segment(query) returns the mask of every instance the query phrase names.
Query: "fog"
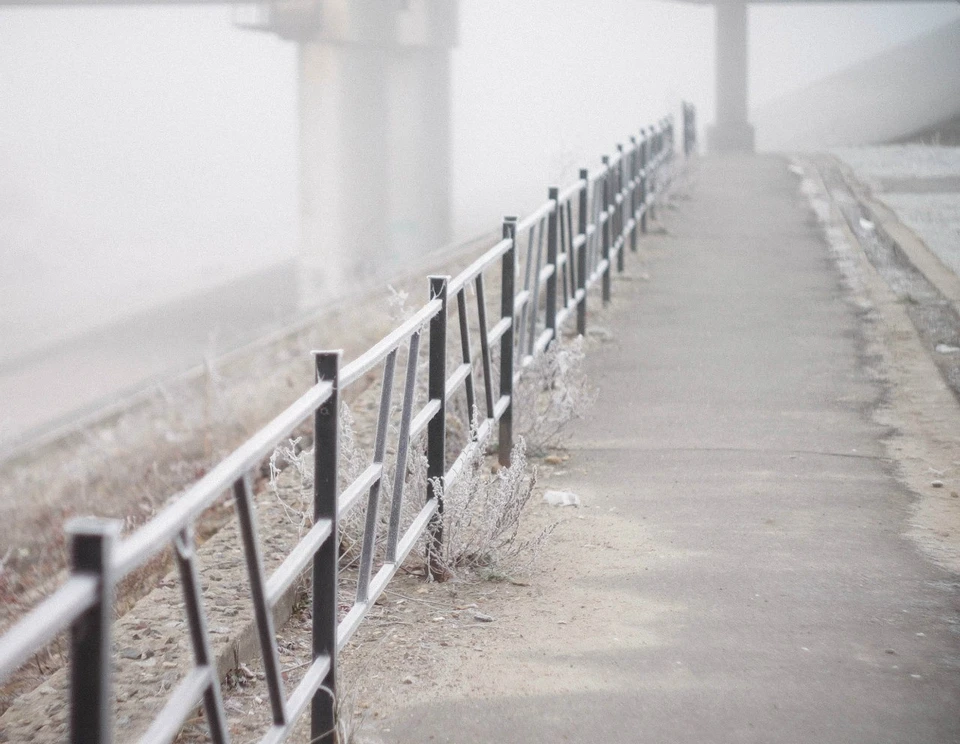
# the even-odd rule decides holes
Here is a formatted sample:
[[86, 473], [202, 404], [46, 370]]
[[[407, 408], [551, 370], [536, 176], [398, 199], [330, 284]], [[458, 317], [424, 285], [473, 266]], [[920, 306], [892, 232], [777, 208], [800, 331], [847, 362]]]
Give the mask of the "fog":
[[[254, 271], [296, 255], [299, 229], [296, 46], [270, 35], [235, 28], [230, 7], [78, 8], [0, 8], [0, 287], [2, 298], [0, 364], [123, 314]], [[452, 56], [453, 236], [459, 240], [496, 226], [504, 213], [523, 213], [544, 199], [546, 183], [568, 183], [579, 167], [599, 165], [599, 156], [641, 126], [677, 110], [681, 99], [694, 101], [705, 124], [713, 113], [713, 11], [709, 6], [636, 0], [460, 0], [460, 41]], [[750, 8], [749, 102], [753, 108], [960, 16], [955, 4], [852, 4]]]

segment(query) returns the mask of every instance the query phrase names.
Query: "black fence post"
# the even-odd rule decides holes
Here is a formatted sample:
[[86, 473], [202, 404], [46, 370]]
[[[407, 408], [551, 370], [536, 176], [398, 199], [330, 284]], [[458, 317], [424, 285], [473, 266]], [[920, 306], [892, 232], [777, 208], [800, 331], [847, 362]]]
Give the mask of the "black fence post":
[[669, 116], [664, 119], [663, 126], [663, 138], [662, 149], [665, 156], [664, 160], [669, 160], [672, 156], [672, 123]]
[[339, 438], [339, 371], [342, 351], [320, 351], [315, 353], [316, 382], [330, 382], [334, 387], [329, 399], [316, 410], [314, 417], [314, 523], [323, 520], [331, 520], [331, 533], [314, 555], [312, 569], [312, 659], [327, 656], [330, 661], [330, 667], [320, 689], [314, 694], [311, 706], [311, 741], [321, 744], [334, 744], [337, 740], [336, 729], [337, 685], [338, 573], [339, 543], [337, 517]]
[[501, 266], [501, 319], [509, 319], [509, 325], [501, 337], [500, 346], [500, 396], [509, 400], [499, 422], [498, 459], [500, 464], [505, 467], [509, 467], [511, 463], [511, 452], [513, 444], [514, 377], [513, 370], [515, 319], [515, 304], [514, 285], [516, 266], [516, 243], [517, 217], [505, 217], [502, 229], [502, 238], [511, 240], [511, 247], [502, 255]]
[[602, 278], [602, 300], [604, 304], [609, 304], [611, 297], [611, 273], [610, 258], [611, 236], [611, 223], [612, 217], [609, 208], [611, 200], [610, 173], [609, 156], [603, 156], [602, 161], [604, 168], [602, 186], [602, 212], [604, 219], [602, 226], [601, 251], [601, 259], [606, 262]]
[[658, 129], [655, 124], [650, 131], [651, 153], [650, 161], [651, 165], [648, 181], [648, 190], [650, 197], [648, 207], [649, 215], [651, 219], [656, 219], [656, 203], [658, 195], [659, 164], [660, 144], [660, 137]]
[[112, 629], [114, 586], [111, 564], [111, 554], [120, 533], [120, 523], [114, 520], [86, 518], [77, 518], [69, 521], [65, 527], [70, 539], [71, 569], [73, 576], [93, 576], [97, 581], [97, 602], [73, 623], [70, 634], [70, 743], [75, 744], [109, 744], [113, 741], [112, 691]]
[[629, 193], [630, 197], [629, 202], [629, 219], [632, 223], [630, 231], [630, 249], [632, 253], [637, 253], [637, 214], [639, 174], [639, 155], [637, 138], [634, 136], [630, 136], [631, 147], [629, 177]]
[[642, 212], [640, 218], [640, 231], [645, 234], [648, 230], [648, 221], [647, 217], [648, 207], [648, 179], [649, 149], [649, 138], [646, 128], [641, 128], [640, 153], [641, 153], [640, 190], [640, 196], [642, 208]]
[[688, 158], [696, 152], [697, 143], [696, 130], [696, 111], [694, 105], [691, 103], [684, 102], [683, 109], [683, 122], [684, 154]]
[[589, 171], [581, 168], [579, 175], [581, 186], [578, 196], [578, 225], [577, 230], [581, 243], [576, 255], [577, 265], [577, 277], [576, 288], [580, 294], [580, 298], [577, 304], [577, 333], [582, 336], [586, 336], [587, 302], [587, 219], [589, 179]]
[[437, 498], [437, 509], [428, 526], [427, 555], [427, 568], [432, 578], [442, 580], [446, 572], [442, 564], [443, 524], [443, 485], [446, 467], [445, 458], [446, 400], [446, 339], [448, 304], [448, 276], [429, 276], [429, 300], [441, 300], [441, 310], [431, 319], [429, 329], [428, 381], [428, 397], [430, 401], [437, 401], [440, 406], [428, 424], [427, 437], [427, 459], [428, 463], [427, 500]]
[[617, 193], [620, 198], [619, 204], [614, 200], [616, 218], [614, 224], [616, 232], [618, 246], [617, 257], [617, 273], [623, 273], [625, 266], [625, 260], [624, 256], [626, 245], [624, 230], [626, 209], [625, 188], [625, 156], [623, 144], [617, 144], [619, 158], [616, 171]]
[[557, 338], [557, 330], [556, 317], [557, 313], [558, 251], [558, 230], [560, 206], [559, 201], [559, 188], [551, 186], [548, 190], [548, 199], [553, 200], [553, 209], [548, 216], [547, 233], [547, 264], [552, 267], [552, 274], [547, 278], [546, 292], [545, 328], [552, 332], [548, 346]]

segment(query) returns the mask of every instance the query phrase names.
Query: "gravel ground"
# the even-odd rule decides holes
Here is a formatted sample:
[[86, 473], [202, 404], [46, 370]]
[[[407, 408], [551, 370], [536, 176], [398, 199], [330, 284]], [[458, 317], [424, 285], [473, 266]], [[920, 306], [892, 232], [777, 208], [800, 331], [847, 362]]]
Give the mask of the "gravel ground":
[[960, 147], [943, 147], [915, 144], [908, 145], [868, 146], [837, 149], [833, 152], [860, 174], [874, 180], [912, 177], [919, 178], [936, 178], [960, 175]]
[[879, 197], [898, 214], [903, 222], [939, 257], [941, 261], [955, 273], [960, 275], [960, 193], [916, 194], [883, 193]]
[[837, 150], [836, 154], [854, 169], [860, 181], [869, 186], [875, 195], [895, 211], [903, 223], [913, 231], [948, 268], [960, 275], [960, 148], [917, 145], [847, 148]]

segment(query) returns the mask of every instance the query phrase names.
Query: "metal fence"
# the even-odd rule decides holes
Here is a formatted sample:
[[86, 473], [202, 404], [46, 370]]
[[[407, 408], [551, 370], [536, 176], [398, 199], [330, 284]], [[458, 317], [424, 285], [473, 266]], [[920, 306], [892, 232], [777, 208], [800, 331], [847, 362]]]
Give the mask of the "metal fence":
[[[203, 706], [211, 740], [220, 744], [230, 739], [202, 601], [193, 528], [198, 517], [227, 490], [234, 496], [272, 715], [261, 742], [283, 742], [309, 705], [312, 741], [334, 742], [338, 654], [416, 544], [425, 535], [429, 570], [438, 570], [437, 559], [443, 540], [443, 491], [456, 481], [472, 448], [483, 447], [497, 429], [500, 462], [508, 465], [513, 439], [513, 388], [525, 368], [556, 339], [563, 325], [574, 320], [577, 333], [586, 333], [588, 290], [599, 281], [603, 302], [610, 300], [613, 263], [622, 271], [627, 247], [634, 252], [667, 182], [674, 151], [674, 125], [669, 118], [633, 137], [593, 173], [581, 169], [578, 180], [565, 189], [549, 188], [548, 200], [525, 219], [505, 218], [501, 240], [455, 277], [430, 276], [428, 302], [366, 353], [342, 367], [340, 351], [315, 352], [316, 384], [148, 523], [122, 540], [117, 521], [85, 518], [68, 522], [72, 573], [63, 585], [0, 638], [0, 680], [4, 680], [60, 634], [69, 630], [69, 741], [75, 744], [100, 744], [113, 741], [111, 674], [114, 595], [117, 584], [171, 544], [181, 579], [194, 661], [140, 741], [170, 743], [198, 705]], [[250, 474], [303, 423], [312, 417], [314, 432], [313, 524], [272, 575], [264, 573]], [[338, 494], [339, 398], [345, 389], [378, 368], [382, 376], [376, 438], [370, 465]], [[272, 609], [307, 568], [312, 572], [312, 663], [288, 696], [280, 669]], [[338, 523], [367, 496], [367, 505], [355, 600], [341, 619], [338, 610]], [[407, 464], [412, 442], [425, 435], [428, 478], [424, 502], [406, 526], [401, 524]], [[462, 388], [469, 412], [478, 411], [472, 435], [448, 467], [446, 406]], [[397, 449], [387, 464], [386, 440], [398, 357], [406, 350]], [[427, 333], [427, 401], [416, 405], [418, 362], [423, 334]], [[374, 572], [379, 508], [389, 508], [384, 552]], [[492, 273], [499, 282], [500, 317], [489, 318], [486, 281]], [[460, 348], [448, 355], [448, 314], [456, 307]], [[381, 496], [389, 466], [394, 474], [391, 493]], [[479, 332], [479, 358], [469, 329], [472, 324]]]

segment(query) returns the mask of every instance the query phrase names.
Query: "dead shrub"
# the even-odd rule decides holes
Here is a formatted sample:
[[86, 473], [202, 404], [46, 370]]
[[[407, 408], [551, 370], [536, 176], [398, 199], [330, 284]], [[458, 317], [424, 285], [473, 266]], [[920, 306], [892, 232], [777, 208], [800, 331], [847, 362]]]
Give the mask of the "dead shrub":
[[571, 421], [583, 418], [596, 398], [596, 389], [591, 385], [584, 369], [585, 356], [582, 335], [570, 340], [558, 339], [542, 354], [536, 357], [524, 370], [514, 389], [514, 417], [517, 436], [524, 438], [530, 455], [543, 456], [551, 449], [562, 446], [570, 434], [568, 426]]
[[536, 469], [530, 467], [526, 457], [524, 441], [520, 438], [512, 449], [510, 467], [492, 467], [479, 446], [469, 447], [459, 476], [445, 492], [438, 481], [435, 486], [444, 503], [443, 525], [444, 529], [440, 561], [454, 576], [470, 570], [482, 576], [495, 573], [501, 574], [524, 570], [530, 567], [537, 557], [539, 546], [552, 530], [552, 525], [529, 538], [521, 536], [521, 523], [524, 509], [531, 497], [536, 483]]

